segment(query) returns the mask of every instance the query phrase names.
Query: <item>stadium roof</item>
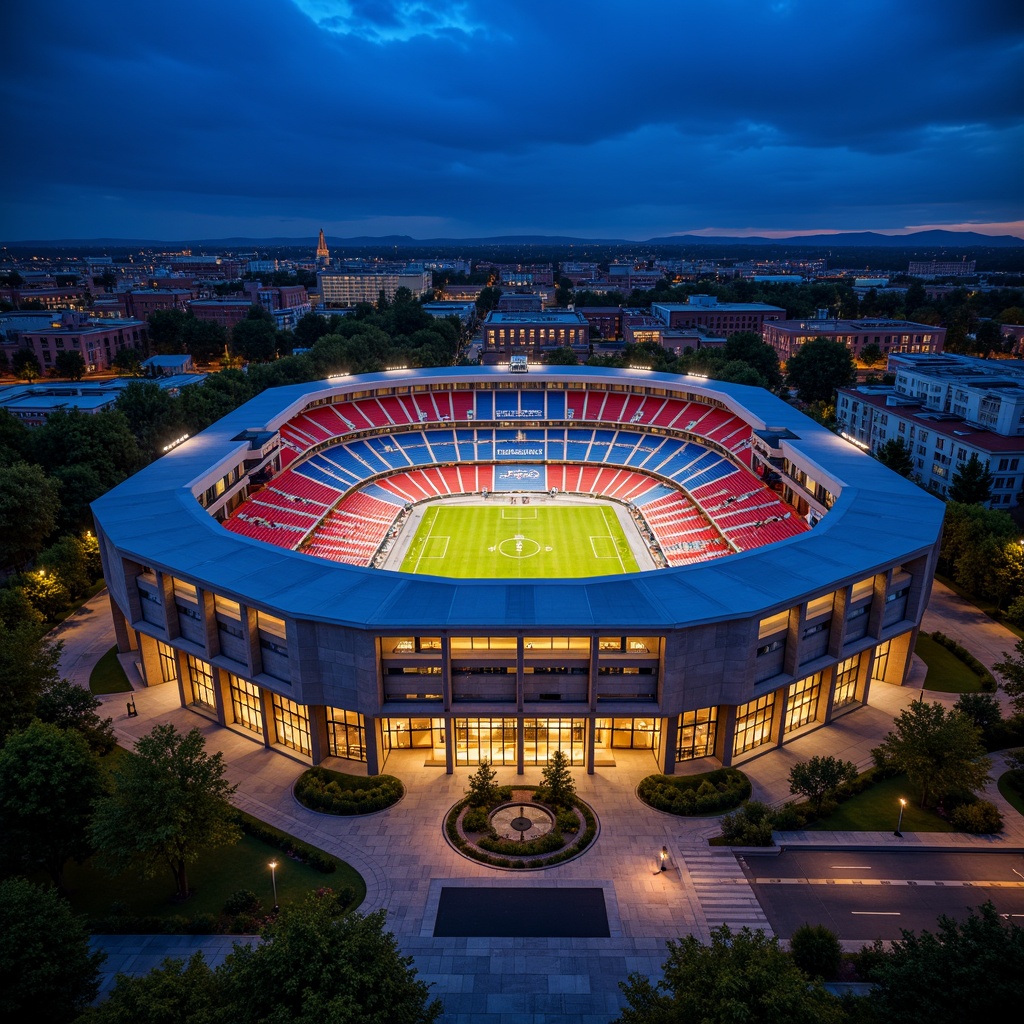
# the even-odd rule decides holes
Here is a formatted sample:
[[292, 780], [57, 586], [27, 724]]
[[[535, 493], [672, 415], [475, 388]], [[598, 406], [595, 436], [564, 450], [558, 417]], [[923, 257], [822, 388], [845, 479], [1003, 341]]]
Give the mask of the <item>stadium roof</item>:
[[[123, 554], [255, 607], [298, 618], [392, 631], [432, 629], [664, 629], [790, 606], [814, 592], [825, 592], [931, 550], [941, 530], [943, 504], [763, 389], [642, 370], [613, 370], [591, 367], [532, 367], [528, 376], [515, 378], [516, 386], [567, 381], [621, 385], [625, 383], [699, 393], [722, 402], [758, 430], [778, 435], [783, 454], [839, 497], [815, 529], [786, 540], [700, 564], [629, 575], [566, 580], [493, 581], [438, 578], [345, 565], [266, 544], [225, 530], [193, 497], [212, 485], [249, 452], [251, 442], [240, 438], [246, 430], [276, 430], [314, 400], [377, 387], [454, 382], [510, 383], [507, 369], [497, 366], [403, 370], [334, 379], [267, 390], [94, 502], [92, 507], [100, 530]], [[128, 595], [116, 594], [125, 608]]]

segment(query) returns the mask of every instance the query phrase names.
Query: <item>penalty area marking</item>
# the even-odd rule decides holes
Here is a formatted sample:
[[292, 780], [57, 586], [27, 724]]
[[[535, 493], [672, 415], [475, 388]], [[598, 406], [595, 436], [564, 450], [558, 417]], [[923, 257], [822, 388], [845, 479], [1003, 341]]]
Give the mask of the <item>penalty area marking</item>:
[[431, 536], [425, 539], [423, 551], [420, 556], [421, 559], [427, 558], [432, 559], [443, 559], [447, 557], [450, 537], [439, 535], [437, 536]]
[[530, 509], [512, 508], [503, 508], [501, 510], [501, 518], [509, 520], [534, 520], [538, 519], [538, 510], [535, 508]]

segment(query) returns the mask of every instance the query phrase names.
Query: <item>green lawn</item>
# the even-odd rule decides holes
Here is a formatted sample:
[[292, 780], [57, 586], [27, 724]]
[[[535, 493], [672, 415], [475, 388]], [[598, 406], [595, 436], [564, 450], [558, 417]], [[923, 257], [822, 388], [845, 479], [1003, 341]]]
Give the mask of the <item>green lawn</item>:
[[915, 653], [921, 657], [928, 666], [928, 673], [924, 685], [926, 689], [954, 693], [979, 692], [981, 688], [981, 679], [963, 662], [952, 652], [925, 634], [920, 632], [915, 647]]
[[90, 690], [95, 694], [106, 694], [131, 691], [132, 687], [126, 675], [117, 658], [117, 648], [115, 644], [97, 663], [91, 673], [89, 682]]
[[613, 508], [605, 506], [570, 506], [510, 505], [497, 498], [494, 504], [475, 506], [443, 506], [427, 509], [400, 569], [406, 572], [457, 578], [565, 578], [639, 572]]
[[1024, 815], [1024, 795], [1015, 787], [1009, 781], [1011, 772], [1004, 772], [999, 778], [997, 782], [998, 789], [1000, 793], [1015, 809], [1019, 814]]
[[310, 890], [329, 886], [337, 891], [348, 885], [356, 891], [360, 900], [365, 896], [365, 883], [356, 870], [342, 862], [334, 873], [326, 874], [289, 858], [278, 849], [250, 836], [244, 836], [238, 844], [208, 852], [190, 867], [189, 878], [192, 895], [185, 903], [176, 903], [174, 881], [169, 869], [143, 881], [135, 872], [112, 877], [88, 860], [84, 865], [68, 863], [65, 880], [73, 910], [94, 919], [109, 916], [111, 904], [118, 902], [125, 905], [133, 916], [164, 919], [175, 916], [190, 917], [201, 914], [219, 915], [226, 899], [237, 890], [248, 889], [256, 893], [266, 910], [273, 906], [273, 889], [269, 863], [275, 860], [278, 900], [281, 905], [301, 901]]
[[901, 832], [955, 832], [951, 824], [930, 811], [920, 809], [905, 776], [897, 776], [880, 782], [839, 805], [833, 814], [807, 826], [808, 830], [845, 831], [895, 831], [900, 809], [899, 800], [902, 796], [908, 801], [903, 814]]

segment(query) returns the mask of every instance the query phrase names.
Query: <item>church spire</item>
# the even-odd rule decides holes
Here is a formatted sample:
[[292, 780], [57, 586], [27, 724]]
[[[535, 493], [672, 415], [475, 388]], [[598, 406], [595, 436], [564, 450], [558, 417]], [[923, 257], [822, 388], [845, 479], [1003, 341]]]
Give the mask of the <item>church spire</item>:
[[323, 229], [320, 228], [316, 253], [316, 258], [318, 265], [326, 267], [330, 265], [330, 254], [327, 246]]

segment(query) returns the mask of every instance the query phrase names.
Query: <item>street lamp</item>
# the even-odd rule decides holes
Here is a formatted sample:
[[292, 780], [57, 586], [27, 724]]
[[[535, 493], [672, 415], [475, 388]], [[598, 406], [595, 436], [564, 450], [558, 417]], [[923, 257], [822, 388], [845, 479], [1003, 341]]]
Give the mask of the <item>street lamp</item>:
[[902, 838], [901, 827], [903, 812], [907, 802], [905, 798], [899, 798], [900, 808], [897, 827], [893, 834], [894, 836]]
[[274, 905], [273, 909], [275, 913], [279, 910], [276, 886], [276, 872], [277, 862], [272, 860], [269, 864], [272, 874], [272, 880], [274, 899]]

